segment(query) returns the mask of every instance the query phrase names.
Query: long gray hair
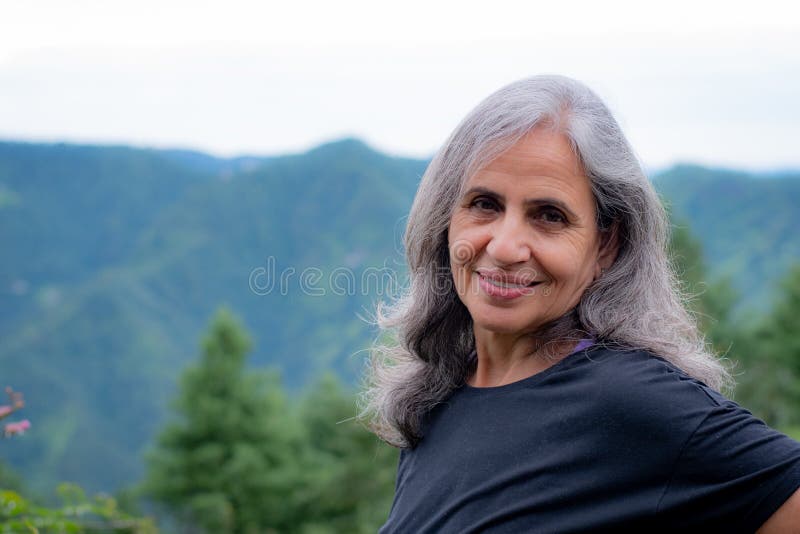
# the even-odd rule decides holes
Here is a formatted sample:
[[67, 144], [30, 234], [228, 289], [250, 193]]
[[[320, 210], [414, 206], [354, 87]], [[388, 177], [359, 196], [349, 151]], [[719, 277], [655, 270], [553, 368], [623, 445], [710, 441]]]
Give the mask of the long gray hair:
[[404, 240], [410, 283], [404, 294], [390, 305], [378, 305], [376, 319], [385, 336], [373, 346], [361, 403], [361, 416], [381, 439], [398, 447], [414, 447], [422, 437], [422, 417], [464, 383], [476, 365], [471, 317], [453, 287], [447, 236], [451, 215], [467, 177], [493, 160], [538, 125], [547, 125], [566, 135], [590, 180], [596, 204], [600, 232], [615, 231], [620, 249], [612, 266], [588, 287], [574, 310], [535, 333], [537, 340], [543, 343], [592, 335], [601, 342], [625, 348], [650, 350], [717, 390], [731, 381], [726, 369], [708, 349], [692, 315], [685, 308], [679, 287], [667, 255], [668, 227], [666, 213], [615, 119], [600, 98], [585, 85], [563, 76], [538, 76], [514, 82], [486, 98], [460, 123], [430, 163], [422, 179], [409, 215]]

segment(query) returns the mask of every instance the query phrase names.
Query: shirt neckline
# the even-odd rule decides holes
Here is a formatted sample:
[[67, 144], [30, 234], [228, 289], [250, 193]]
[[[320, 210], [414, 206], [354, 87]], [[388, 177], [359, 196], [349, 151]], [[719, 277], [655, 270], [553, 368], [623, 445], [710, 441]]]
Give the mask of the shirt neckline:
[[472, 386], [466, 383], [457, 390], [467, 394], [474, 395], [491, 394], [502, 393], [531, 386], [567, 365], [568, 363], [578, 359], [586, 353], [597, 347], [595, 339], [589, 338], [584, 338], [579, 341], [568, 355], [564, 357], [546, 369], [528, 377], [510, 383], [497, 386], [479, 387]]

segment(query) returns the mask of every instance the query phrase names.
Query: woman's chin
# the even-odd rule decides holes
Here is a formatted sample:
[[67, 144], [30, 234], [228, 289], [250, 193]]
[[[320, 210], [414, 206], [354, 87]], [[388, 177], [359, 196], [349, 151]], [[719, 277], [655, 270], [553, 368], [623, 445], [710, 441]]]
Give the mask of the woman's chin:
[[514, 322], [497, 320], [496, 318], [492, 320], [473, 320], [473, 324], [476, 330], [480, 330], [486, 332], [503, 335], [512, 335], [516, 334], [520, 335], [534, 331], [536, 325], [526, 324], [518, 324]]

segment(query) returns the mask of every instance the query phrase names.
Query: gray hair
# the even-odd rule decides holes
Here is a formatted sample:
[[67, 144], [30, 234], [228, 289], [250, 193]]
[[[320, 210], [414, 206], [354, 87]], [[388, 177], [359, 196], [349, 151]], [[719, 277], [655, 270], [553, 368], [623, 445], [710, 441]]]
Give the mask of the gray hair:
[[597, 208], [599, 231], [616, 231], [619, 250], [613, 265], [587, 288], [575, 309], [534, 334], [543, 343], [592, 335], [602, 343], [624, 348], [649, 350], [717, 390], [730, 383], [729, 373], [716, 357], [710, 353], [692, 315], [687, 310], [667, 254], [668, 220], [664, 209], [615, 119], [600, 98], [584, 84], [562, 76], [538, 76], [514, 82], [486, 98], [460, 123], [430, 163], [422, 179], [409, 215], [404, 240], [410, 283], [404, 294], [390, 305], [378, 305], [376, 320], [383, 332], [390, 335], [373, 346], [361, 401], [361, 416], [381, 439], [398, 447], [413, 447], [422, 437], [422, 419], [436, 405], [465, 383], [476, 365], [471, 317], [453, 287], [447, 236], [451, 215], [468, 177], [508, 149], [536, 126], [551, 127], [567, 136], [590, 181]]

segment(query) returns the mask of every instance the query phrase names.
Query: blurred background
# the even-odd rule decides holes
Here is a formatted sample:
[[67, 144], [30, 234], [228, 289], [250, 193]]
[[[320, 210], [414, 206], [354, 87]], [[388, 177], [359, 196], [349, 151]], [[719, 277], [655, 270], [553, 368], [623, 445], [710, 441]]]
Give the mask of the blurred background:
[[0, 403], [5, 438], [0, 444], [0, 520], [7, 529], [97, 532], [375, 532], [385, 519], [392, 501], [397, 453], [357, 425], [355, 401], [368, 347], [378, 332], [369, 322], [376, 303], [396, 295], [405, 281], [401, 240], [406, 213], [431, 155], [474, 104], [506, 83], [534, 74], [561, 73], [587, 82], [609, 103], [672, 215], [674, 258], [708, 341], [734, 365], [738, 386], [729, 394], [769, 424], [800, 437], [800, 129], [800, 23], [785, 2], [627, 2], [406, 2], [98, 1], [6, 1], [0, 4], [0, 386], [13, 388]]

